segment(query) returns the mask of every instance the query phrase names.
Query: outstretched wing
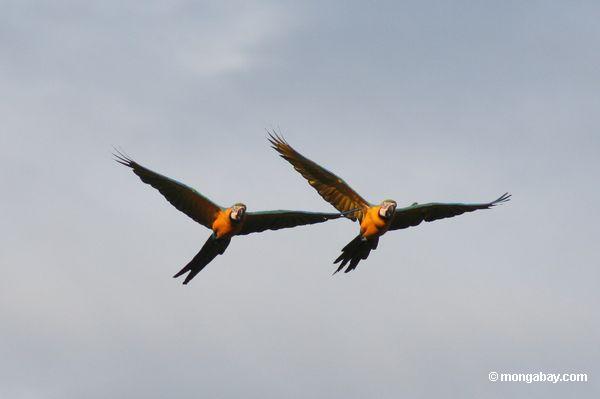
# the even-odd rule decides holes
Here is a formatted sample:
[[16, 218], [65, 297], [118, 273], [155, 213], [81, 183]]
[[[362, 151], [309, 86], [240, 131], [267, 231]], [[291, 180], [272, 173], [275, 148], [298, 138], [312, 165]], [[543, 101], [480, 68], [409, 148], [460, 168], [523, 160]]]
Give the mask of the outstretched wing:
[[299, 172], [320, 195], [324, 199], [340, 211], [343, 212], [358, 208], [359, 210], [346, 216], [353, 221], [362, 220], [364, 213], [371, 205], [357, 193], [345, 182], [337, 176], [299, 153], [295, 150], [280, 136], [273, 132], [273, 134], [269, 133], [268, 139], [272, 146], [280, 155], [284, 159], [293, 165], [294, 169]]
[[243, 235], [260, 232], [267, 230], [274, 230], [312, 224], [321, 223], [333, 219], [341, 218], [342, 214], [334, 213], [320, 213], [297, 211], [278, 210], [274, 211], [254, 212], [247, 212], [244, 219], [242, 229], [238, 234]]
[[212, 228], [212, 224], [221, 209], [220, 207], [193, 189], [181, 183], [152, 171], [142, 166], [117, 150], [117, 154], [113, 154], [117, 162], [131, 168], [135, 174], [139, 176], [143, 182], [150, 185], [158, 190], [175, 208], [184, 213], [197, 222], [209, 228]]
[[390, 225], [390, 230], [402, 229], [418, 225], [423, 221], [430, 222], [435, 220], [457, 216], [467, 212], [472, 212], [481, 209], [487, 209], [510, 200], [511, 195], [506, 193], [492, 202], [479, 204], [441, 203], [417, 204], [396, 210]]

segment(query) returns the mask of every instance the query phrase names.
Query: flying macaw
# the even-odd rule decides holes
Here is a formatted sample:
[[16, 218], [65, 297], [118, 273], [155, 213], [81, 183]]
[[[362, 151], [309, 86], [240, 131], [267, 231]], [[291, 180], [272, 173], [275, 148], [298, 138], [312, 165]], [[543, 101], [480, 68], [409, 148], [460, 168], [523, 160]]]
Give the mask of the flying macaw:
[[[509, 200], [511, 195], [506, 193], [490, 203], [472, 204], [450, 203], [434, 203], [422, 204], [414, 203], [410, 206], [398, 209], [396, 201], [389, 199], [383, 201], [378, 205], [373, 205], [364, 199], [343, 180], [331, 172], [297, 152], [281, 137], [277, 133], [273, 132], [268, 139], [274, 149], [299, 172], [320, 195], [325, 200], [353, 221], [360, 221], [360, 234], [342, 249], [342, 254], [335, 260], [333, 264], [341, 263], [334, 273], [340, 272], [349, 261], [345, 274], [356, 268], [360, 260], [367, 259], [371, 250], [376, 250], [379, 238], [389, 230], [403, 229], [420, 224], [423, 220], [428, 222], [459, 215], [481, 209], [488, 209]], [[351, 209], [359, 209], [352, 213]]]
[[176, 208], [197, 222], [214, 231], [198, 253], [189, 263], [173, 276], [175, 278], [189, 272], [182, 284], [186, 284], [191, 280], [209, 263], [218, 255], [223, 254], [228, 246], [233, 236], [294, 227], [304, 225], [320, 223], [343, 216], [339, 213], [323, 213], [281, 210], [258, 212], [246, 212], [246, 204], [236, 203], [227, 209], [219, 206], [195, 190], [183, 184], [144, 167], [117, 150], [114, 159], [119, 163], [131, 168], [136, 175], [145, 183], [150, 185], [156, 189]]

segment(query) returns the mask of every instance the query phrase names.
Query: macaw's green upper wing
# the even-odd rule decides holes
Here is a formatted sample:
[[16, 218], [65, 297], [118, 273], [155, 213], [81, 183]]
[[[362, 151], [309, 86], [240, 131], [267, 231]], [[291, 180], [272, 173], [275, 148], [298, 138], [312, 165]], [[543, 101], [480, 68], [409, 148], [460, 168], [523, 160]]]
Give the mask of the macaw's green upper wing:
[[135, 174], [139, 176], [143, 182], [150, 185], [158, 190], [175, 208], [184, 213], [197, 222], [211, 229], [212, 225], [221, 208], [217, 205], [192, 188], [174, 180], [145, 168], [128, 157], [117, 151], [115, 160], [120, 163], [131, 168]]
[[371, 205], [364, 199], [339, 177], [299, 153], [295, 150], [282, 138], [277, 135], [270, 134], [269, 140], [273, 148], [279, 153], [282, 158], [291, 163], [295, 170], [299, 172], [318, 193], [328, 202], [341, 212], [345, 212], [354, 209], [359, 209], [354, 213], [349, 213], [345, 216], [354, 221], [358, 220], [362, 220], [363, 215]]
[[336, 213], [319, 213], [298, 211], [278, 210], [273, 211], [255, 212], [247, 212], [245, 215], [242, 228], [238, 234], [243, 235], [260, 232], [267, 230], [275, 230], [305, 225], [320, 223], [333, 219], [341, 218], [342, 214]]
[[505, 193], [495, 201], [487, 203], [477, 204], [441, 203], [415, 204], [411, 206], [395, 210], [390, 226], [390, 230], [402, 229], [418, 225], [423, 221], [429, 222], [435, 220], [457, 216], [467, 212], [472, 212], [481, 209], [488, 209], [496, 205], [500, 204], [509, 200], [512, 195]]

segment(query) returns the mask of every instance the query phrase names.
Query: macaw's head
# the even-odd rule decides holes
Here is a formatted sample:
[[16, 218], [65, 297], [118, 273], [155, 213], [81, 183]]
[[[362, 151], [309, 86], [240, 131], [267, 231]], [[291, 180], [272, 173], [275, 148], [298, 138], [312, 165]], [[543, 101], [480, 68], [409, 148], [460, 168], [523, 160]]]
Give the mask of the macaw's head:
[[397, 206], [397, 203], [393, 200], [388, 200], [390, 199], [386, 200], [385, 200], [380, 204], [379, 215], [381, 217], [384, 219], [391, 219]]
[[238, 222], [242, 220], [245, 214], [246, 210], [246, 205], [245, 205], [241, 203], [235, 203], [231, 208], [230, 217], [232, 221]]

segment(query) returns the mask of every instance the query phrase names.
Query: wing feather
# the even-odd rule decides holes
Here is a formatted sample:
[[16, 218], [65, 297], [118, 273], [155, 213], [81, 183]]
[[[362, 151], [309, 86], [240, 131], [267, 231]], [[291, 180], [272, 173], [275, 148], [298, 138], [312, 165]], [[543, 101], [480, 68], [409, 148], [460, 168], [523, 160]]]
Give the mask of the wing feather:
[[116, 150], [118, 154], [113, 154], [117, 162], [131, 168], [136, 175], [138, 175], [143, 182], [150, 185], [156, 189], [176, 208], [197, 222], [211, 229], [216, 217], [222, 208], [217, 205], [201, 194], [192, 188], [174, 180], [148, 169], [137, 163], [127, 156]]
[[424, 221], [429, 222], [441, 219], [448, 218], [460, 215], [464, 213], [471, 212], [481, 209], [488, 209], [492, 207], [503, 203], [510, 200], [511, 195], [506, 193], [494, 201], [488, 203], [474, 204], [446, 203], [430, 203], [421, 205], [417, 204], [396, 210], [390, 225], [390, 230], [402, 229], [418, 225]]
[[275, 211], [253, 212], [247, 212], [244, 219], [242, 228], [239, 234], [242, 235], [260, 232], [267, 230], [276, 230], [304, 225], [320, 223], [330, 220], [339, 218], [343, 215], [336, 213], [322, 213], [282, 210]]
[[323, 198], [341, 212], [345, 212], [354, 209], [360, 209], [345, 216], [354, 221], [358, 220], [362, 220], [364, 213], [371, 205], [355, 191], [343, 180], [334, 174], [299, 153], [295, 150], [280, 136], [274, 132], [269, 134], [269, 141], [282, 158], [289, 162], [308, 182]]

